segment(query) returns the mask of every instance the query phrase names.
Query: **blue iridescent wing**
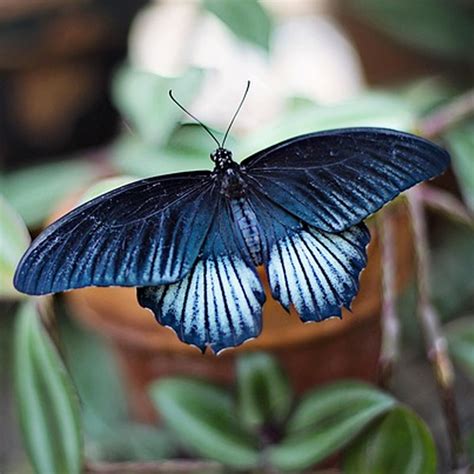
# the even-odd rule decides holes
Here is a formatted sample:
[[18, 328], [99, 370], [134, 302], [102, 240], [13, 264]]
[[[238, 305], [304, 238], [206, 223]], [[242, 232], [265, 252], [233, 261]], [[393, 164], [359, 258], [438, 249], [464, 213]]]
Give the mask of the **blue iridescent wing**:
[[209, 172], [191, 172], [140, 180], [107, 193], [75, 209], [54, 223], [38, 236], [24, 255], [17, 268], [14, 281], [15, 287], [24, 293], [37, 295], [57, 292], [88, 286], [133, 286], [165, 284], [179, 280], [192, 268], [214, 216], [216, 199], [214, 195], [215, 191]]
[[327, 232], [340, 232], [358, 223], [376, 211], [403, 191], [421, 181], [432, 178], [442, 173], [449, 164], [449, 156], [447, 152], [431, 142], [410, 134], [386, 129], [368, 128], [355, 128], [312, 133], [288, 140], [255, 154], [241, 163], [254, 185], [271, 200], [312, 226]]
[[252, 194], [253, 205], [259, 217], [266, 241], [264, 260], [273, 297], [279, 301], [287, 311], [292, 304], [303, 321], [320, 321], [333, 316], [340, 316], [342, 307], [350, 307], [352, 301], [359, 289], [359, 277], [367, 262], [366, 248], [370, 240], [370, 234], [365, 224], [361, 223], [338, 233], [328, 233], [308, 225], [292, 215], [259, 192], [254, 190]]
[[261, 316], [265, 295], [258, 276], [232, 219], [230, 210], [225, 199], [221, 197], [218, 204], [218, 211], [202, 249], [202, 253], [193, 268], [185, 278], [174, 284], [155, 287], [145, 287], [136, 289], [139, 304], [153, 311], [159, 323], [172, 328], [183, 342], [197, 346], [203, 351], [208, 345], [216, 354], [224, 348], [236, 346], [261, 333]]

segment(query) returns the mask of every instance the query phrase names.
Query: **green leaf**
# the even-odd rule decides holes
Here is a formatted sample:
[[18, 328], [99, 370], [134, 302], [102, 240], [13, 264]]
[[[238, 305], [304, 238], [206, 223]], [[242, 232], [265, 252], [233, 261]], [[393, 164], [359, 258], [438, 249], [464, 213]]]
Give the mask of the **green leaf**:
[[113, 97], [116, 104], [124, 118], [129, 121], [132, 128], [145, 141], [156, 146], [165, 144], [182, 117], [183, 113], [170, 99], [168, 93], [171, 88], [175, 96], [184, 107], [195, 97], [197, 91], [200, 87], [203, 74], [201, 70], [195, 69], [190, 69], [180, 77], [174, 78], [165, 77], [133, 68], [129, 66], [123, 66], [116, 74], [112, 86]]
[[269, 449], [268, 458], [273, 466], [282, 469], [302, 469], [307, 468], [341, 449], [375, 419], [392, 408], [396, 402], [392, 397], [368, 385], [357, 382], [339, 382], [327, 386], [321, 389], [313, 391], [306, 395], [290, 419], [287, 428], [287, 435], [279, 445]]
[[15, 330], [15, 363], [14, 367], [16, 399], [23, 439], [31, 461], [38, 474], [73, 474], [82, 472], [82, 439], [79, 404], [70, 379], [55, 348], [44, 329], [33, 303], [29, 302], [21, 306]]
[[452, 85], [444, 78], [440, 76], [427, 76], [410, 82], [400, 87], [395, 88], [393, 92], [400, 95], [408, 104], [420, 114], [425, 114], [459, 94], [459, 90]]
[[[122, 173], [135, 176], [144, 177], [194, 170], [212, 170], [213, 164], [210, 158], [210, 153], [214, 150], [215, 145], [207, 134], [199, 125], [186, 124], [179, 127], [173, 132], [165, 146], [159, 147], [146, 143], [138, 138], [130, 135], [119, 138], [113, 147], [112, 159], [114, 166]], [[235, 141], [230, 135], [227, 139], [227, 143], [232, 150]], [[211, 130], [219, 141], [224, 136], [219, 132]]]
[[61, 337], [64, 342], [65, 354], [68, 367], [82, 403], [82, 413], [85, 433], [90, 437], [99, 438], [109, 437], [115, 431], [117, 426], [123, 424], [128, 418], [128, 409], [125, 391], [117, 363], [112, 352], [104, 340], [84, 329], [70, 319], [66, 318], [66, 314], [61, 314], [60, 325]]
[[140, 140], [134, 137], [122, 137], [115, 143], [113, 151], [113, 164], [121, 173], [141, 177], [147, 177], [185, 171], [206, 169], [210, 170], [213, 168], [213, 164], [209, 157], [209, 152], [200, 154], [194, 152], [190, 153], [173, 150], [163, 149], [147, 144]]
[[30, 243], [30, 237], [27, 229], [21, 218], [2, 196], [0, 194], [0, 294], [0, 298], [20, 298], [23, 296], [13, 288], [13, 278], [16, 267], [22, 255]]
[[290, 411], [293, 394], [287, 378], [274, 358], [268, 354], [262, 353], [247, 353], [239, 357], [237, 361], [237, 383], [240, 418], [243, 424], [251, 429], [257, 430], [267, 424], [271, 426], [276, 425], [281, 425]]
[[247, 469], [257, 466], [259, 458], [256, 440], [241, 428], [234, 413], [234, 403], [229, 394], [220, 388], [204, 382], [179, 378], [170, 378], [154, 383], [151, 388], [151, 396], [160, 414], [166, 423], [177, 435], [179, 439], [191, 449], [202, 456], [221, 462], [229, 466], [240, 469]]
[[416, 117], [415, 112], [406, 101], [391, 94], [379, 92], [370, 92], [342, 104], [327, 106], [308, 105], [290, 109], [278, 119], [241, 141], [236, 152], [236, 156], [243, 158], [275, 143], [300, 134], [335, 128], [357, 126], [374, 126], [392, 128], [402, 130], [411, 130], [414, 126]]
[[203, 0], [203, 4], [206, 9], [218, 17], [238, 38], [255, 44], [267, 50], [269, 49], [270, 38], [272, 30], [272, 20], [266, 11], [257, 0]]
[[348, 5], [354, 14], [370, 23], [376, 28], [386, 33], [402, 43], [416, 48], [424, 52], [450, 59], [466, 59], [472, 61], [473, 57], [472, 53], [474, 46], [474, 15], [471, 9], [463, 6], [460, 2], [432, 0], [349, 0]]
[[452, 165], [457, 177], [466, 203], [474, 213], [474, 120], [471, 121], [464, 123], [447, 133], [446, 137], [452, 156]]
[[176, 443], [168, 433], [155, 427], [136, 423], [128, 423], [117, 426], [105, 436], [95, 438], [93, 441], [89, 442], [87, 448], [88, 458], [100, 461], [118, 462], [123, 461], [149, 461], [176, 457], [178, 454]]
[[474, 316], [468, 316], [455, 320], [444, 327], [446, 337], [447, 337], [450, 352], [456, 361], [474, 378]]
[[425, 424], [416, 414], [404, 407], [397, 407], [385, 416], [381, 422], [374, 426], [351, 447], [347, 453], [344, 462], [343, 472], [347, 474], [356, 474], [368, 472], [372, 474], [429, 474], [436, 472], [436, 449], [430, 433]]
[[101, 195], [120, 187], [130, 183], [136, 180], [136, 178], [128, 176], [117, 176], [115, 177], [105, 178], [94, 183], [83, 193], [78, 201], [78, 205], [89, 201]]
[[41, 226], [66, 195], [73, 193], [92, 180], [97, 173], [93, 165], [84, 160], [71, 160], [66, 161], [39, 165], [8, 173], [4, 177], [2, 188], [7, 200], [19, 213], [29, 228], [35, 228]]

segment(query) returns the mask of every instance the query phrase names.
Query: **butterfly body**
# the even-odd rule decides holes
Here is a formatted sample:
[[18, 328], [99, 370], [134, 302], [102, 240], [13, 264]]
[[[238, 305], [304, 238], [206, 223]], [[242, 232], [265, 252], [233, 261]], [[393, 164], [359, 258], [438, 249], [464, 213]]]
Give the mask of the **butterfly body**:
[[441, 174], [450, 162], [448, 153], [431, 142], [407, 133], [377, 128], [354, 128], [317, 132], [292, 138], [256, 153], [239, 164], [232, 159], [232, 153], [220, 146], [210, 155], [216, 166], [213, 171], [198, 171], [146, 178], [107, 193], [81, 206], [54, 223], [35, 240], [18, 265], [14, 281], [16, 288], [28, 294], [43, 294], [90, 286], [136, 286], [139, 304], [153, 311], [158, 322], [174, 329], [180, 339], [203, 350], [209, 346], [216, 352], [258, 336], [261, 330], [261, 311], [266, 296], [255, 267], [265, 265], [272, 296], [287, 309], [294, 306], [303, 321], [320, 321], [340, 314], [343, 307], [349, 307], [359, 288], [359, 276], [367, 262], [366, 248], [371, 236], [363, 221], [400, 193], [419, 182]]

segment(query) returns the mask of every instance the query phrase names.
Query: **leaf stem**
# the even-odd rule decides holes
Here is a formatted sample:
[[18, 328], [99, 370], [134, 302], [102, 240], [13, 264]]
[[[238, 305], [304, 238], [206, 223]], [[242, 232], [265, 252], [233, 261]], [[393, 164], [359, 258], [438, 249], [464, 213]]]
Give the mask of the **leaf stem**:
[[390, 210], [384, 210], [377, 217], [377, 226], [379, 233], [380, 243], [382, 256], [381, 261], [382, 283], [382, 302], [381, 323], [382, 339], [378, 379], [380, 385], [384, 388], [388, 388], [392, 374], [394, 365], [398, 359], [399, 349], [399, 343], [400, 325], [395, 303], [395, 277], [396, 273], [395, 244], [393, 239], [394, 233], [394, 226], [393, 217]]
[[426, 206], [441, 212], [452, 218], [460, 223], [470, 226], [474, 226], [474, 217], [461, 201], [448, 192], [425, 183], [418, 186], [417, 193], [420, 198]]
[[470, 115], [474, 114], [474, 89], [472, 89], [457, 97], [450, 102], [437, 109], [432, 113], [423, 118], [417, 126], [419, 134], [427, 138], [433, 138], [439, 136], [456, 123]]
[[417, 313], [421, 327], [428, 359], [431, 362], [440, 396], [450, 444], [451, 460], [453, 469], [461, 467], [465, 462], [465, 452], [462, 439], [454, 391], [454, 370], [448, 353], [446, 340], [441, 330], [438, 315], [431, 302], [430, 285], [430, 273], [426, 222], [423, 202], [419, 188], [416, 187], [407, 192], [408, 204], [411, 219], [416, 261], [418, 299], [417, 304]]

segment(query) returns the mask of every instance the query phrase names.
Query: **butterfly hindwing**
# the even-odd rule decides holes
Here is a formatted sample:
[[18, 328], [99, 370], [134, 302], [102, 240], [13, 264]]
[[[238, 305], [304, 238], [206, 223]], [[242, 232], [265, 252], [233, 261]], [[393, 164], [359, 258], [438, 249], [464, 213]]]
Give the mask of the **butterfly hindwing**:
[[16, 288], [28, 294], [45, 294], [88, 286], [135, 286], [168, 283], [182, 278], [192, 267], [214, 216], [215, 206], [214, 187], [210, 181], [208, 172], [190, 172], [140, 180], [107, 193], [75, 209], [54, 223], [35, 240], [19, 264], [14, 280]]
[[365, 224], [361, 223], [339, 233], [328, 233], [307, 225], [260, 193], [254, 190], [252, 199], [265, 233], [267, 251], [264, 260], [273, 297], [279, 301], [286, 310], [293, 305], [303, 321], [319, 321], [332, 316], [341, 316], [341, 307], [349, 307], [359, 288], [359, 276], [367, 263], [366, 248], [370, 240], [370, 234]]
[[159, 322], [174, 329], [180, 339], [203, 350], [209, 345], [216, 353], [225, 348], [239, 345], [249, 339], [257, 336], [261, 331], [261, 314], [265, 296], [260, 280], [240, 239], [239, 233], [232, 219], [230, 210], [222, 198], [219, 203], [220, 212], [216, 216], [203, 247], [201, 255], [188, 275], [182, 280], [173, 284], [155, 287], [144, 287], [137, 290], [138, 301], [143, 306], [152, 310]]
[[449, 156], [445, 150], [428, 141], [410, 134], [385, 129], [367, 128], [356, 128], [313, 133], [288, 140], [255, 154], [242, 162], [243, 168], [255, 186], [270, 199], [310, 225], [327, 232], [340, 232], [362, 221], [400, 193], [417, 183], [443, 173], [449, 162]]
[[285, 237], [275, 242], [271, 248], [268, 264], [268, 274], [273, 296], [281, 302], [284, 307], [293, 304], [303, 321], [320, 321], [332, 316], [340, 316], [342, 307], [349, 307], [359, 288], [359, 275], [367, 263], [366, 247], [371, 237], [363, 222], [338, 234], [323, 232], [311, 227], [299, 232], [290, 233]]

